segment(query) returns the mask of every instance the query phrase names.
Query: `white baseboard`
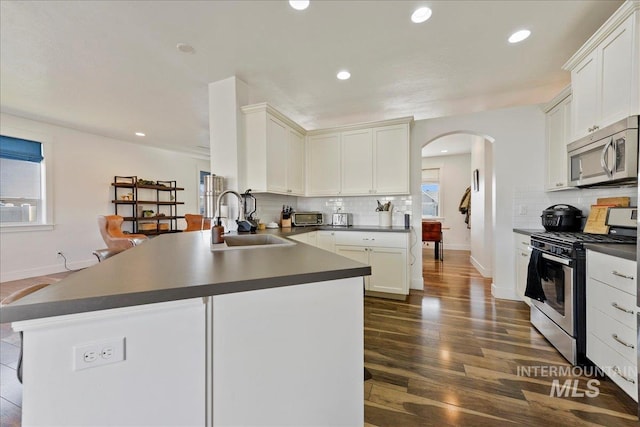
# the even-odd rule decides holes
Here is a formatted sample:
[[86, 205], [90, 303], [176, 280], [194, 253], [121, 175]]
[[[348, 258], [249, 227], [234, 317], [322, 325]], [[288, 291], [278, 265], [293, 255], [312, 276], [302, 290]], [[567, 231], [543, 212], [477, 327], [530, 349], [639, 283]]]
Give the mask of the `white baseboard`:
[[423, 290], [424, 288], [424, 281], [422, 277], [415, 277], [411, 279], [410, 288], [411, 289]]
[[[5, 271], [0, 272], [0, 282], [19, 280], [34, 277], [63, 272], [67, 271], [62, 263], [30, 269], [5, 272]], [[89, 259], [67, 263], [67, 267], [72, 270], [79, 270], [97, 264], [97, 258], [93, 257], [93, 259]]]
[[484, 266], [480, 263], [472, 256], [470, 256], [470, 261], [471, 263], [482, 276], [488, 278], [492, 277], [492, 273], [491, 268], [488, 268]]
[[515, 288], [511, 288], [501, 287], [496, 286], [493, 282], [491, 286], [491, 291], [492, 295], [496, 298], [502, 299], [519, 301], [523, 301], [517, 293]]

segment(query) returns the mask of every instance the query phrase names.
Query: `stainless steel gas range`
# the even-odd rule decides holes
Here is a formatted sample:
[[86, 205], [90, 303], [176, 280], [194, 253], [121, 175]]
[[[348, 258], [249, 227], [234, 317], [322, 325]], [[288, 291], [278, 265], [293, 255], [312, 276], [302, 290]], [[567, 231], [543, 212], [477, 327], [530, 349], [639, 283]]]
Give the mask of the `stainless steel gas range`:
[[[612, 229], [613, 233], [606, 235], [600, 235], [577, 232], [548, 232], [534, 233], [531, 237], [532, 255], [528, 278], [527, 291], [532, 302], [531, 311], [531, 322], [564, 357], [574, 365], [586, 364], [586, 307], [585, 292], [586, 284], [585, 243], [621, 243], [632, 244], [636, 243], [636, 229]], [[535, 280], [532, 276], [539, 275], [539, 285], [542, 292], [531, 292], [530, 280]]]

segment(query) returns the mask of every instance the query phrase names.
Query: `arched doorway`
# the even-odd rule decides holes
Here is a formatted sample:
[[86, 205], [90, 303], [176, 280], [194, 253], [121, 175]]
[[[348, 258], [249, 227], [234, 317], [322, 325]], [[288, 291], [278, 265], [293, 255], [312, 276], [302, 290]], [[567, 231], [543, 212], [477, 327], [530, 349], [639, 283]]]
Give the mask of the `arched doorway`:
[[[470, 250], [470, 262], [485, 277], [492, 277], [494, 245], [493, 239], [495, 219], [494, 210], [495, 203], [494, 198], [493, 138], [473, 131], [459, 130], [438, 135], [422, 144], [422, 176], [421, 189], [439, 188], [437, 196], [439, 207], [437, 216], [431, 215], [428, 209], [424, 209], [425, 204], [429, 204], [431, 199], [435, 198], [434, 193], [422, 192], [424, 202], [422, 212], [423, 218], [433, 217], [443, 223], [444, 247], [449, 250]], [[466, 188], [470, 188], [471, 209], [468, 215], [462, 215], [458, 209]], [[437, 187], [431, 186], [429, 179], [437, 182]]]

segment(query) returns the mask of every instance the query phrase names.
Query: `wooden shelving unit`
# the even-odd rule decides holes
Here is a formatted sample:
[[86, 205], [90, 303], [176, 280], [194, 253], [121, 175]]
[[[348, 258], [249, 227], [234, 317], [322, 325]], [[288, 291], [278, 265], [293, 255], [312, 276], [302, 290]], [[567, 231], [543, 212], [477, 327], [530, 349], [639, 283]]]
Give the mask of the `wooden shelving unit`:
[[[185, 203], [177, 201], [177, 193], [185, 189], [176, 186], [176, 181], [154, 181], [142, 180], [135, 176], [115, 176], [112, 185], [114, 189], [114, 198], [112, 202], [115, 207], [115, 214], [123, 216], [125, 222], [132, 222], [132, 233], [155, 235], [176, 232], [181, 232], [177, 228], [177, 220], [185, 217], [178, 215], [177, 207]], [[144, 211], [153, 211], [152, 215], [146, 217]]]

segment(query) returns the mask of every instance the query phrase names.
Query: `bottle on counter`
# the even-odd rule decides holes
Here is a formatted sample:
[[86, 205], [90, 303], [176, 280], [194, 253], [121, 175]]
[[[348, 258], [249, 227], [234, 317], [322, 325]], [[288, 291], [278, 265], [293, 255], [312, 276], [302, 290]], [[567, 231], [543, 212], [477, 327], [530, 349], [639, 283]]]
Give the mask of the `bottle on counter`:
[[224, 228], [222, 225], [221, 219], [222, 218], [218, 217], [216, 223], [212, 228], [212, 244], [217, 244], [224, 243]]

